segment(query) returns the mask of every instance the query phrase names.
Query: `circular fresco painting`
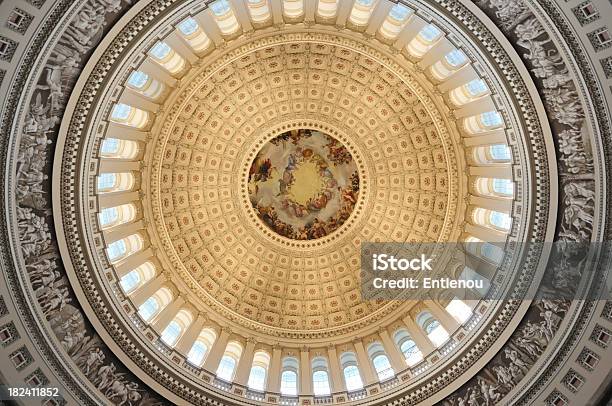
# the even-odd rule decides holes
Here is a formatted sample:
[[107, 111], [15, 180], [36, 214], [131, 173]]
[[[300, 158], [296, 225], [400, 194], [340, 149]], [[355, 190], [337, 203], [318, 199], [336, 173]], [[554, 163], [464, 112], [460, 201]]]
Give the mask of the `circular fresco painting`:
[[284, 237], [299, 240], [310, 240], [324, 237], [339, 228], [350, 216], [355, 206], [359, 192], [359, 178], [356, 165], [348, 149], [337, 140], [319, 131], [307, 129], [287, 131], [267, 142], [259, 152], [251, 165], [248, 184], [250, 200], [260, 219], [274, 232]]

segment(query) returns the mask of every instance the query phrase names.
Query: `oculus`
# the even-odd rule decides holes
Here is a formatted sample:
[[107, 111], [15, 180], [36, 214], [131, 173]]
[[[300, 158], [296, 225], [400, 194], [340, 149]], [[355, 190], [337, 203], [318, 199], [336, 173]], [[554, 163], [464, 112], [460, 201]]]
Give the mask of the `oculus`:
[[250, 168], [248, 183], [250, 201], [258, 216], [272, 231], [284, 237], [297, 240], [312, 240], [326, 236], [338, 229], [351, 216], [359, 194], [359, 178], [356, 165], [350, 152], [342, 143], [327, 134], [312, 129], [298, 129], [286, 132], [268, 141], [257, 154]]

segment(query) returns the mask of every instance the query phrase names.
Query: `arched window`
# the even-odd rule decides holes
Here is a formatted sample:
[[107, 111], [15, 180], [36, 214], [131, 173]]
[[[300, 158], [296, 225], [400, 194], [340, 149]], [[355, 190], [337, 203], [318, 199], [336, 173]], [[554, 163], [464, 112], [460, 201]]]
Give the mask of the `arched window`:
[[380, 381], [383, 381], [393, 377], [395, 374], [392, 368], [388, 358], [381, 343], [375, 342], [368, 346], [368, 354]]
[[131, 293], [134, 290], [141, 284], [140, 276], [137, 271], [132, 270], [121, 278], [120, 283], [122, 290], [127, 294]]
[[149, 113], [143, 110], [127, 105], [123, 103], [118, 103], [114, 105], [111, 113], [110, 120], [117, 123], [132, 127], [139, 128], [143, 128], [147, 124], [149, 117]]
[[503, 122], [501, 115], [496, 111], [491, 111], [480, 114], [480, 121], [483, 126], [487, 128], [495, 128], [501, 126]]
[[199, 26], [196, 21], [192, 17], [188, 17], [181, 21], [177, 26], [177, 27], [181, 33], [185, 36], [189, 36], [193, 34], [198, 31], [199, 27]]
[[136, 207], [132, 204], [125, 204], [119, 206], [106, 208], [102, 209], [99, 215], [99, 224], [102, 229], [106, 229], [123, 224], [127, 223], [135, 219], [136, 212]]
[[236, 361], [231, 357], [226, 355], [222, 357], [216, 373], [218, 378], [228, 381], [231, 381], [233, 378], [236, 365]]
[[147, 84], [149, 80], [149, 76], [145, 73], [140, 71], [133, 71], [128, 78], [127, 82], [132, 88], [137, 89], [141, 89]]
[[509, 230], [511, 226], [511, 217], [506, 213], [495, 211], [490, 211], [489, 216], [489, 220], [490, 224], [501, 231], [505, 231], [505, 232]]
[[465, 243], [466, 251], [477, 257], [481, 257], [495, 264], [500, 263], [504, 257], [504, 253], [503, 249], [498, 246], [481, 240], [472, 236], [470, 236], [465, 239]]
[[394, 373], [388, 358], [386, 355], [377, 355], [372, 361], [380, 381], [383, 381], [393, 377]]
[[407, 364], [410, 366], [414, 365], [419, 362], [423, 359], [422, 353], [421, 352], [414, 341], [409, 339], [403, 342], [400, 348], [405, 357]]
[[514, 194], [514, 185], [512, 181], [508, 179], [492, 178], [478, 178], [475, 183], [475, 188], [477, 193], [484, 196], [498, 197], [505, 198], [511, 198]]
[[457, 49], [454, 49], [448, 53], [439, 61], [433, 64], [431, 68], [431, 72], [434, 77], [439, 80], [443, 80], [449, 77], [456, 71], [467, 63], [468, 59], [462, 51]]
[[120, 283], [123, 290], [126, 294], [133, 292], [137, 288], [153, 278], [156, 274], [154, 265], [151, 262], [147, 261], [125, 275], [121, 278]]
[[240, 24], [239, 24], [228, 0], [218, 0], [210, 4], [210, 8], [213, 13], [214, 18], [221, 31], [223, 35], [230, 35], [236, 32], [240, 29]]
[[182, 21], [177, 25], [177, 29], [181, 35], [193, 50], [198, 53], [202, 52], [208, 49], [211, 44], [211, 40], [209, 38], [204, 32], [196, 21], [192, 17], [188, 17]]
[[297, 396], [297, 376], [296, 372], [292, 371], [283, 371], [281, 378], [281, 388], [280, 390], [282, 395]]
[[507, 179], [500, 179], [494, 178], [492, 181], [492, 191], [500, 195], [507, 196], [513, 196], [513, 182]]
[[155, 316], [173, 300], [173, 294], [169, 289], [164, 287], [159, 289], [156, 293], [145, 301], [139, 308], [138, 312], [143, 320], [147, 322], [152, 321]]
[[421, 327], [428, 337], [433, 344], [438, 347], [445, 343], [449, 337], [448, 333], [440, 323], [440, 322], [433, 317], [430, 312], [422, 312], [417, 318], [417, 324]]
[[485, 165], [492, 164], [503, 164], [511, 162], [511, 152], [509, 147], [505, 144], [496, 144], [492, 145], [486, 146], [481, 146], [473, 148], [473, 155], [474, 159], [477, 163]]
[[153, 60], [163, 67], [172, 74], [180, 73], [186, 65], [186, 61], [166, 43], [159, 41], [150, 49], [149, 54]]
[[149, 297], [139, 308], [139, 313], [143, 320], [148, 321], [152, 319], [155, 314], [159, 311], [159, 303], [155, 297]]
[[485, 227], [494, 229], [501, 232], [507, 233], [510, 229], [512, 221], [511, 217], [506, 213], [480, 208], [475, 208], [473, 211], [472, 216], [474, 223]]
[[408, 366], [412, 366], [418, 363], [423, 360], [423, 355], [410, 335], [406, 329], [400, 329], [396, 331], [393, 337], [395, 342], [404, 356]]
[[441, 31], [433, 24], [429, 24], [421, 29], [419, 33], [412, 41], [407, 44], [406, 49], [409, 53], [415, 57], [420, 58], [424, 56], [443, 35]]
[[284, 358], [282, 363], [281, 384], [280, 391], [282, 395], [293, 396], [297, 396], [298, 392], [298, 385], [297, 381], [298, 377], [298, 372], [299, 364], [296, 358], [290, 357]]
[[483, 242], [481, 246], [481, 255], [485, 258], [489, 260], [494, 263], [500, 263], [503, 258], [504, 254], [503, 250], [497, 246], [487, 242]]
[[347, 391], [352, 391], [362, 389], [363, 385], [357, 365], [350, 365], [343, 370]]
[[200, 333], [198, 337], [192, 346], [190, 350], [187, 358], [190, 363], [197, 366], [201, 366], [203, 363], [209, 350], [212, 346], [216, 339], [216, 335], [215, 331], [210, 328], [204, 328]]
[[253, 366], [251, 369], [248, 381], [248, 385], [249, 389], [255, 390], [263, 392], [265, 389], [266, 371], [263, 367], [259, 366]]
[[120, 140], [115, 138], [107, 138], [102, 141], [101, 147], [100, 151], [103, 156], [113, 156], [119, 152]]
[[228, 343], [224, 354], [220, 362], [216, 373], [217, 377], [226, 381], [230, 382], [234, 378], [235, 370], [241, 355], [242, 351], [242, 347], [238, 342], [233, 341]]
[[489, 150], [492, 161], [501, 162], [509, 161], [511, 158], [511, 154], [510, 149], [507, 145], [503, 144], [490, 145]]
[[413, 13], [411, 9], [407, 7], [402, 4], [398, 3], [393, 6], [390, 11], [380, 28], [379, 31], [382, 36], [388, 39], [395, 39], [406, 25], [408, 22], [410, 17]]
[[455, 68], [459, 67], [466, 63], [468, 60], [466, 56], [461, 50], [455, 49], [445, 55], [444, 60], [451, 66]]
[[173, 320], [168, 325], [163, 331], [161, 335], [161, 340], [170, 346], [173, 346], [178, 340], [182, 332], [182, 330], [180, 326], [177, 322]]
[[322, 396], [329, 395], [330, 391], [328, 373], [320, 370], [313, 373], [313, 384], [314, 392], [315, 396]]
[[222, 16], [231, 10], [230, 5], [228, 0], [218, 0], [216, 1], [215, 1], [210, 4], [210, 8], [214, 14], [218, 16]]
[[167, 345], [172, 346], [176, 344], [183, 333], [189, 326], [193, 319], [192, 313], [187, 310], [181, 309], [174, 318], [162, 332], [161, 338]]
[[105, 158], [114, 159], [132, 159], [136, 157], [138, 153], [138, 146], [137, 142], [129, 140], [123, 140], [115, 138], [106, 138], [101, 142], [100, 153], [101, 157]]
[[188, 354], [187, 359], [191, 364], [199, 366], [202, 364], [208, 351], [208, 347], [201, 341], [197, 340], [192, 346]]
[[166, 43], [162, 42], [158, 42], [151, 48], [150, 53], [150, 55], [156, 59], [160, 61], [169, 56], [172, 51], [172, 49]]
[[119, 219], [119, 211], [117, 207], [113, 207], [109, 208], [104, 208], [99, 214], [100, 227], [107, 228], [112, 226], [116, 224]]
[[485, 82], [481, 79], [473, 79], [473, 80], [453, 90], [449, 94], [450, 99], [455, 106], [460, 106], [468, 103], [486, 95], [490, 93], [489, 89]]
[[144, 72], [138, 71], [132, 71], [126, 83], [128, 87], [147, 97], [151, 99], [155, 99], [162, 93], [163, 89], [163, 84], [160, 82], [152, 78]]
[[327, 362], [325, 358], [321, 357], [317, 357], [312, 360], [311, 367], [313, 373], [312, 377], [313, 381], [313, 389], [315, 396], [325, 396], [331, 394], [330, 388], [328, 370]]
[[106, 193], [122, 191], [126, 191], [132, 189], [135, 182], [134, 175], [128, 172], [123, 173], [104, 173], [100, 174], [97, 178], [97, 191], [100, 193]]
[[446, 307], [446, 309], [451, 316], [452, 316], [460, 323], [464, 323], [471, 317], [472, 313], [472, 308], [465, 303], [461, 300], [455, 297], [456, 298], [452, 299]]
[[248, 382], [248, 386], [250, 389], [259, 391], [263, 392], [265, 389], [268, 367], [269, 369], [270, 358], [269, 354], [263, 351], [258, 351], [254, 354], [252, 366], [249, 377]]
[[143, 248], [144, 242], [140, 234], [132, 234], [132, 235], [116, 241], [109, 244], [106, 250], [109, 261], [114, 264], [127, 257], [139, 251]]
[[363, 384], [358, 367], [357, 360], [355, 354], [351, 352], [346, 352], [341, 355], [340, 360], [341, 367], [342, 369], [346, 387], [348, 392], [359, 390], [363, 388]]
[[127, 244], [125, 239], [121, 239], [112, 243], [107, 246], [107, 252], [108, 258], [110, 262], [116, 262], [126, 256], [127, 250]]
[[473, 134], [481, 133], [503, 127], [504, 123], [502, 117], [500, 113], [496, 111], [489, 111], [470, 117], [466, 118], [464, 122], [464, 127], [467, 132]]
[[118, 183], [117, 174], [113, 173], [102, 173], [98, 178], [97, 187], [99, 192], [110, 191], [115, 188]]

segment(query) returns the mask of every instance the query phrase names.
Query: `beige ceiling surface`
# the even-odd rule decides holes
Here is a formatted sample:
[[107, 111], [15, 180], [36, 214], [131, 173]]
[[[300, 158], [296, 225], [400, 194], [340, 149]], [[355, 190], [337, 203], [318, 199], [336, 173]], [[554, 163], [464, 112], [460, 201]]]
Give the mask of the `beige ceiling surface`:
[[[159, 114], [153, 131], [155, 147], [147, 162], [150, 179], [143, 187], [154, 218], [149, 231], [158, 239], [172, 270], [210, 308], [230, 319], [265, 325], [267, 329], [312, 330], [335, 328], [357, 323], [364, 325], [390, 311], [397, 304], [362, 302], [359, 289], [360, 245], [362, 241], [444, 241], [458, 236], [459, 175], [462, 158], [456, 155], [456, 129], [447, 127], [448, 119], [435, 107], [443, 101], [435, 95], [436, 105], [418, 81], [427, 85], [421, 72], [412, 76], [370, 47], [328, 35], [321, 41], [291, 41], [278, 35], [277, 45], [254, 41], [239, 52], [230, 53], [184, 82], [164, 107], [166, 114]], [[351, 217], [336, 231], [320, 239], [301, 241], [280, 237], [261, 222], [249, 201], [247, 182], [252, 161], [264, 144], [288, 129], [315, 128], [341, 141], [350, 150], [360, 175], [360, 194]]]

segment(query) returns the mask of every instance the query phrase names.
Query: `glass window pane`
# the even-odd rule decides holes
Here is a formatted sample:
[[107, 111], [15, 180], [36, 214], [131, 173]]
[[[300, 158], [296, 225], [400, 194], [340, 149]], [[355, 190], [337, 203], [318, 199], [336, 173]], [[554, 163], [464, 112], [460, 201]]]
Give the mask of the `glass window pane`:
[[495, 160], [510, 160], [511, 158], [510, 148], [507, 145], [503, 144], [495, 144], [497, 145], [492, 145], [489, 150], [492, 158]]
[[460, 299], [452, 299], [446, 307], [446, 309], [457, 321], [461, 323], [465, 323], [469, 319], [472, 314], [472, 309]]
[[317, 371], [313, 373], [313, 386], [314, 394], [318, 396], [328, 395], [331, 393], [329, 384], [328, 373], [324, 371]]
[[101, 153], [104, 154], [110, 155], [115, 154], [119, 152], [120, 141], [118, 139], [112, 138], [107, 138], [102, 141], [101, 149]]
[[507, 179], [499, 179], [495, 178], [492, 183], [493, 191], [496, 193], [509, 196], [513, 195], [513, 182]]
[[379, 380], [383, 380], [388, 379], [394, 376], [394, 372], [386, 355], [377, 355], [373, 360], [373, 364], [377, 373]]
[[230, 10], [230, 6], [228, 1], [226, 0], [218, 0], [213, 3], [209, 6], [215, 15], [220, 16], [224, 15], [226, 13]]
[[148, 75], [143, 72], [139, 71], [135, 71], [130, 74], [130, 76], [128, 80], [128, 84], [134, 87], [139, 89], [143, 87], [147, 82], [149, 78]]
[[119, 212], [117, 208], [116, 207], [113, 207], [109, 208], [104, 208], [99, 214], [100, 227], [105, 227], [114, 223], [118, 220], [119, 216]]
[[445, 56], [446, 61], [453, 67], [457, 67], [467, 62], [467, 58], [463, 52], [459, 50], [455, 49], [454, 49]]
[[426, 328], [427, 333], [428, 337], [435, 346], [440, 346], [445, 343], [449, 336], [447, 332], [440, 324], [437, 320], [432, 321]]
[[285, 395], [296, 396], [297, 394], [297, 374], [292, 371], [284, 371], [281, 376], [281, 394]]
[[151, 297], [144, 302], [139, 308], [139, 314], [145, 321], [149, 321], [156, 313], [158, 311], [159, 305], [155, 298]]
[[98, 179], [97, 186], [98, 190], [109, 190], [116, 186], [117, 177], [116, 174], [112, 173], [104, 173], [100, 175], [99, 174]]
[[123, 239], [114, 242], [108, 245], [107, 249], [107, 253], [108, 257], [111, 262], [116, 260], [120, 258], [127, 253], [127, 245]]
[[207, 347], [204, 343], [200, 341], [196, 341], [192, 347], [188, 355], [188, 361], [195, 365], [201, 365], [207, 352]]
[[498, 228], [505, 230], [509, 230], [511, 225], [511, 218], [508, 214], [495, 211], [492, 211], [490, 215], [490, 219], [491, 224]]
[[438, 38], [441, 34], [441, 32], [438, 28], [431, 24], [425, 26], [420, 32], [421, 37], [425, 40], [429, 42], [431, 42]]
[[216, 375], [220, 378], [227, 381], [231, 381], [233, 377], [234, 370], [236, 365], [236, 361], [231, 357], [227, 356], [223, 356], [218, 367]]
[[131, 107], [127, 105], [122, 103], [119, 103], [114, 106], [111, 116], [111, 117], [116, 120], [126, 120], [129, 116], [131, 109]]
[[410, 15], [411, 11], [409, 8], [401, 4], [397, 4], [392, 7], [392, 8], [389, 14], [391, 17], [399, 21], [403, 21], [404, 19]]
[[483, 242], [481, 248], [481, 252], [484, 257], [494, 262], [500, 262], [503, 257], [504, 253], [502, 249], [495, 245], [491, 244], [487, 242]]
[[417, 346], [415, 342], [411, 340], [407, 340], [402, 343], [400, 349], [406, 358], [409, 358], [413, 355], [418, 351], [419, 351]]
[[120, 285], [125, 293], [129, 293], [139, 286], [140, 282], [140, 274], [136, 271], [131, 271], [122, 277], [120, 281]]
[[265, 387], [266, 369], [260, 366], [252, 366], [248, 382], [248, 387], [255, 390], [260, 391], [264, 391]]
[[171, 48], [165, 43], [163, 42], [157, 42], [152, 48], [150, 52], [151, 55], [157, 59], [161, 60], [165, 58], [171, 52]]
[[501, 116], [498, 112], [494, 111], [489, 111], [491, 112], [486, 112], [481, 114], [481, 122], [484, 126], [488, 127], [492, 127], [501, 125], [502, 124], [502, 120]]
[[189, 17], [179, 23], [178, 26], [179, 31], [184, 35], [190, 35], [197, 31], [198, 27], [198, 25], [194, 18]]
[[474, 79], [466, 84], [466, 88], [467, 88], [469, 94], [474, 97], [479, 96], [486, 92], [488, 88], [484, 81], [480, 79]]
[[182, 330], [179, 324], [175, 321], [171, 321], [161, 334], [161, 339], [167, 344], [171, 346], [175, 344], [178, 339], [180, 335]]
[[345, 379], [345, 383], [348, 391], [352, 391], [362, 389], [363, 385], [357, 366], [352, 365], [345, 368], [343, 372]]

